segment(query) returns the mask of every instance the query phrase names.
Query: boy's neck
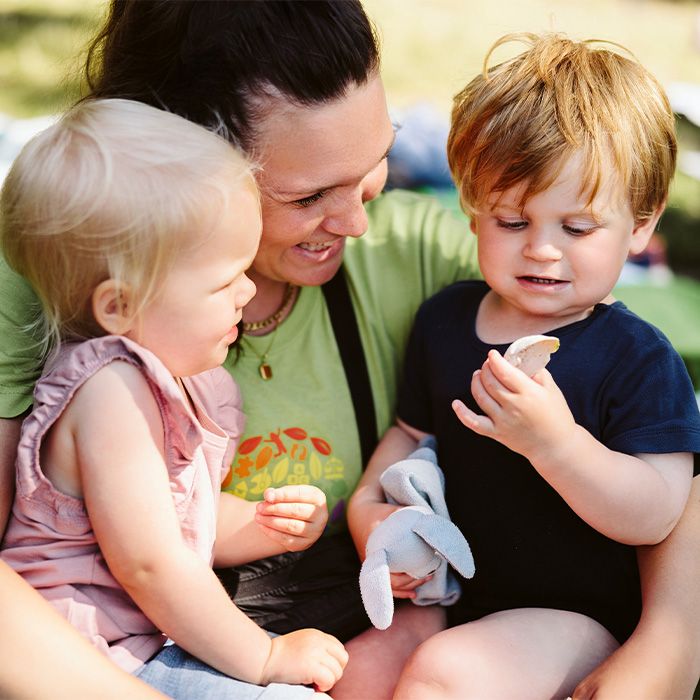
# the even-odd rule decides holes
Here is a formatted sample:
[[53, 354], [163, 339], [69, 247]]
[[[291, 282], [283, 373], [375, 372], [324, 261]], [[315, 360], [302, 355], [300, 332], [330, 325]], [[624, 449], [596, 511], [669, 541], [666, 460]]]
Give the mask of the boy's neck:
[[[477, 337], [484, 343], [496, 345], [508, 344], [523, 336], [550, 333], [557, 329], [588, 317], [593, 312], [593, 307], [565, 316], [532, 315], [514, 307], [492, 290], [489, 290], [480, 303], [477, 313], [475, 328]], [[614, 302], [614, 298], [610, 295], [600, 303], [610, 304]]]

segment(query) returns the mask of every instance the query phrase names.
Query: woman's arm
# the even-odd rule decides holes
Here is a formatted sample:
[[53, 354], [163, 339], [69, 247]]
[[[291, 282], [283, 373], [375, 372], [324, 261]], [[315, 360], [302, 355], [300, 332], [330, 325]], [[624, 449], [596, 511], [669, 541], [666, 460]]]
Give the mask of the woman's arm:
[[[90, 645], [21, 578], [4, 563], [0, 561], [0, 608], [3, 612], [0, 628], [0, 657], [4, 660], [0, 668], [0, 697], [12, 700], [71, 699], [82, 697], [95, 697], [118, 700], [128, 697], [137, 700], [154, 700], [165, 697], [120, 669]], [[4, 531], [11, 507], [14, 490], [14, 462], [22, 419], [11, 419], [0, 419], [0, 531]], [[41, 668], [41, 673], [37, 673], [37, 663]]]
[[0, 657], [4, 660], [0, 667], [0, 697], [10, 700], [72, 700], [76, 698], [100, 698], [104, 700], [155, 700], [166, 697], [123, 671], [89, 644], [22, 579], [4, 563], [0, 561], [0, 608], [3, 612], [0, 628]]
[[15, 464], [16, 450], [21, 428], [21, 418], [14, 418], [10, 419], [0, 418], [0, 541], [6, 527], [13, 500], [15, 487]]
[[693, 483], [690, 498], [681, 519], [668, 537], [658, 545], [638, 548], [639, 565], [642, 583], [643, 609], [640, 621], [632, 637], [579, 685], [574, 695], [574, 700], [657, 700], [662, 697], [677, 700], [690, 700], [700, 676], [700, 555], [700, 477], [695, 477]]

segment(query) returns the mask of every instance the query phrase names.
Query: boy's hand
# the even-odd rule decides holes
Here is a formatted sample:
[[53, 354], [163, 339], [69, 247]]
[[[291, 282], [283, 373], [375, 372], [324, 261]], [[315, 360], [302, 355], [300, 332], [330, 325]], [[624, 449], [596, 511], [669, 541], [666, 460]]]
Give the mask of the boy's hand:
[[462, 423], [479, 434], [493, 438], [532, 461], [556, 447], [564, 444], [575, 427], [574, 419], [563, 395], [546, 369], [540, 370], [531, 378], [511, 365], [496, 350], [491, 350], [481, 369], [476, 371], [472, 378], [471, 388], [474, 399], [485, 415], [478, 415], [466, 407], [462, 401], [455, 400], [451, 406]]
[[400, 599], [412, 599], [416, 597], [416, 589], [420, 586], [433, 578], [432, 574], [420, 579], [416, 579], [407, 573], [390, 573], [391, 588], [393, 597]]
[[264, 668], [261, 683], [265, 685], [271, 682], [281, 682], [293, 684], [314, 685], [319, 691], [324, 692], [332, 688], [341, 677], [348, 660], [348, 654], [343, 646], [335, 637], [314, 629], [303, 629], [273, 638], [270, 655]]
[[302, 551], [315, 542], [322, 533], [328, 519], [328, 515], [325, 495], [318, 487], [302, 484], [265, 489], [262, 502], [257, 503], [255, 519], [267, 536], [281, 544], [289, 551]]
[[[369, 502], [363, 505], [362, 517], [363, 529], [361, 533], [353, 532], [354, 540], [362, 561], [366, 558], [366, 544], [372, 531], [383, 521], [402, 506], [383, 502]], [[407, 573], [391, 573], [390, 578], [393, 597], [403, 599], [411, 599], [416, 597], [415, 589], [433, 577], [429, 576], [417, 580]]]

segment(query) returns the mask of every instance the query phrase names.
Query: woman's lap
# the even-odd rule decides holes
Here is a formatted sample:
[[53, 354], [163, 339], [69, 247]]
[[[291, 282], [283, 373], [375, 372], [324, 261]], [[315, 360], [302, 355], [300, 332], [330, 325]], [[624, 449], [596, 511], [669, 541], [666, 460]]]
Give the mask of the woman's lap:
[[154, 657], [134, 673], [137, 677], [175, 700], [196, 700], [203, 697], [209, 700], [301, 700], [313, 697], [315, 690], [302, 686], [273, 683], [267, 686], [259, 686], [228, 677], [195, 658], [175, 644], [168, 644]]

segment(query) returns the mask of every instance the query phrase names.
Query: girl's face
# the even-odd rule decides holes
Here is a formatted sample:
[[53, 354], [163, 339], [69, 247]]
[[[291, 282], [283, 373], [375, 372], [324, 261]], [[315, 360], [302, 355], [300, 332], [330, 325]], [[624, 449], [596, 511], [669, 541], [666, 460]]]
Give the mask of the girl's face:
[[603, 184], [591, 205], [581, 193], [583, 169], [580, 156], [576, 154], [565, 163], [557, 178], [549, 188], [533, 196], [520, 206], [523, 186], [516, 186], [502, 193], [494, 193], [471, 221], [472, 230], [477, 234], [479, 263], [484, 278], [498, 298], [502, 319], [509, 319], [514, 326], [544, 323], [543, 328], [554, 328], [585, 318], [597, 302], [612, 300], [610, 295], [629, 252], [641, 252], [646, 245], [658, 219], [658, 215], [639, 223], [635, 221], [630, 205], [612, 178]]
[[350, 87], [346, 96], [331, 103], [306, 107], [293, 105], [286, 101], [270, 99], [266, 105], [266, 116], [262, 121], [256, 144], [256, 156], [263, 167], [257, 178], [262, 197], [263, 237], [251, 271], [253, 278], [259, 285], [267, 280], [313, 286], [323, 284], [334, 275], [341, 263], [346, 236], [359, 237], [367, 230], [367, 219], [363, 204], [377, 196], [385, 184], [387, 172], [386, 158], [394, 138], [381, 79], [377, 75], [363, 85]]
[[236, 325], [241, 319], [241, 310], [255, 294], [255, 286], [246, 273], [257, 251], [261, 232], [261, 222], [257, 198], [251, 183], [232, 195], [212, 231], [202, 232], [200, 243], [183, 251], [176, 259], [158, 295], [144, 310], [126, 335], [153, 352], [165, 365], [174, 376], [189, 376], [220, 365], [225, 359], [230, 345], [238, 336]]

